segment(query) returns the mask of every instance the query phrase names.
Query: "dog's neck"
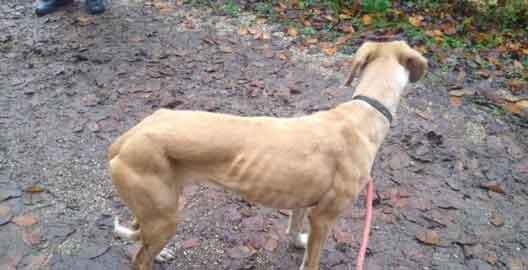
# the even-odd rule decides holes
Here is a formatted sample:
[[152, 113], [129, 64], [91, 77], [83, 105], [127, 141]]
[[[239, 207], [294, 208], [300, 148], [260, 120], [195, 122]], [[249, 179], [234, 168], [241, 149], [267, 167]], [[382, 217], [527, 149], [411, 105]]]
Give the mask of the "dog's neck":
[[[396, 113], [400, 98], [405, 87], [409, 81], [409, 71], [402, 66], [396, 58], [386, 57], [372, 61], [364, 70], [359, 83], [355, 91], [354, 96], [360, 95], [367, 96], [380, 102], [394, 115]], [[358, 100], [353, 100], [337, 106], [334, 110], [344, 116], [347, 128], [356, 128], [360, 125], [359, 129], [374, 147], [376, 152], [389, 130], [390, 124], [387, 118], [373, 107], [365, 102]]]

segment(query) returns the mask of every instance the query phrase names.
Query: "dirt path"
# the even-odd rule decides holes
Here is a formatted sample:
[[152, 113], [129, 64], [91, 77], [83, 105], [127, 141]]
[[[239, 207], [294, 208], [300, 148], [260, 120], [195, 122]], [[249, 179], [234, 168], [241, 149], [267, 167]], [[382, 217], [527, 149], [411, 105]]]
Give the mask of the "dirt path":
[[[112, 215], [128, 216], [128, 212], [111, 187], [104, 152], [112, 139], [157, 108], [197, 109], [248, 115], [288, 116], [322, 110], [349, 99], [352, 89], [341, 88], [343, 57], [328, 58], [295, 50], [295, 41], [272, 35], [270, 40], [258, 40], [238, 35], [239, 20], [213, 16], [186, 6], [165, 13], [115, 0], [104, 15], [95, 19], [85, 16], [80, 4], [48, 17], [36, 18], [31, 10], [32, 0], [0, 5], [0, 247], [0, 269], [127, 269], [133, 246], [112, 237]], [[528, 268], [528, 168], [527, 129], [512, 124], [506, 119], [473, 105], [452, 108], [446, 95], [445, 82], [433, 72], [424, 81], [409, 87], [388, 139], [379, 154], [374, 171], [378, 194], [373, 232], [367, 259], [367, 269], [506, 269], [519, 270]], [[303, 254], [286, 246], [284, 236], [287, 218], [282, 212], [252, 205], [219, 189], [194, 187], [187, 190], [185, 216], [173, 243], [179, 250], [177, 259], [169, 264], [157, 265], [157, 269], [297, 269]], [[358, 202], [340, 221], [323, 254], [322, 269], [353, 269], [361, 221], [362, 210]], [[277, 27], [267, 27], [272, 34]], [[417, 241], [417, 236], [431, 245]]]

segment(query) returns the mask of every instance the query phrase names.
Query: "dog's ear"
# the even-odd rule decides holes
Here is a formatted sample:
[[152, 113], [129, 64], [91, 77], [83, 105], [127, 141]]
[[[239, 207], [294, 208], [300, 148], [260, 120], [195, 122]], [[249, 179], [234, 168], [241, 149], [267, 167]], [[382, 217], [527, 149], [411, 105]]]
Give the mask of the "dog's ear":
[[422, 55], [415, 50], [411, 49], [411, 51], [407, 53], [403, 58], [401, 64], [410, 72], [409, 78], [410, 82], [414, 83], [423, 77], [423, 76], [427, 70], [428, 62]]
[[353, 57], [351, 63], [351, 70], [347, 79], [345, 82], [345, 86], [349, 86], [352, 82], [354, 78], [360, 75], [363, 70], [372, 59], [372, 55], [375, 44], [371, 42], [365, 42], [357, 51]]

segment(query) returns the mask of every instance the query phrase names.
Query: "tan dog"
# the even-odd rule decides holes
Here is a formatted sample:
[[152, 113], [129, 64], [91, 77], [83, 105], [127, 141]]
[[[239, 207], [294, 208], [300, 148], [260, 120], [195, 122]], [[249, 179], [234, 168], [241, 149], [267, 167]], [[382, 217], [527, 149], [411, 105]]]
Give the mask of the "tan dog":
[[[150, 270], [154, 259], [162, 250], [168, 241], [175, 233], [178, 220], [178, 202], [184, 185], [197, 181], [211, 182], [237, 192], [249, 200], [270, 207], [293, 210], [290, 219], [288, 232], [296, 245], [307, 246], [301, 269], [319, 270], [320, 253], [326, 238], [341, 212], [350, 205], [365, 186], [377, 151], [389, 129], [389, 120], [378, 110], [363, 100], [352, 100], [333, 109], [295, 118], [245, 117], [197, 111], [175, 111], [160, 109], [118, 138], [109, 148], [108, 155], [110, 162], [112, 180], [120, 196], [132, 211], [137, 220], [139, 226], [131, 230], [116, 223], [117, 234], [141, 241], [142, 245], [133, 262], [134, 269]], [[363, 74], [354, 95], [367, 96], [382, 103], [393, 115], [396, 111], [400, 96], [409, 80], [414, 82], [421, 78], [427, 67], [427, 60], [402, 41], [382, 43], [367, 42], [360, 47], [353, 59], [352, 72], [347, 83], [356, 75]], [[309, 237], [301, 233], [303, 220], [308, 211], [310, 226]]]

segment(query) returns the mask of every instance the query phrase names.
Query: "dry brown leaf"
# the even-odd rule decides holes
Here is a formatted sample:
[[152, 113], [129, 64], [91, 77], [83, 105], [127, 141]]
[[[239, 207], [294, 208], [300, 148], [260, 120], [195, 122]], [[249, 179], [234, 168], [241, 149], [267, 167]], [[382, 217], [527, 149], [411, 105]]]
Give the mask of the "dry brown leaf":
[[502, 186], [496, 181], [491, 181], [481, 184], [481, 187], [488, 190], [498, 193], [504, 194], [506, 193]]
[[248, 30], [249, 33], [253, 35], [255, 35], [258, 31], [259, 33], [258, 29], [257, 29], [253, 27], [249, 27]]
[[368, 25], [372, 24], [372, 17], [368, 15], [363, 15], [361, 19], [361, 20], [364, 25]]
[[458, 97], [467, 96], [473, 95], [475, 92], [476, 91], [464, 89], [462, 90], [455, 90], [449, 91], [449, 95], [452, 96]]
[[200, 245], [200, 241], [197, 239], [187, 239], [189, 240], [185, 240], [182, 244], [182, 248], [184, 249], [188, 249], [192, 248], [197, 247]]
[[416, 15], [408, 18], [410, 24], [416, 27], [420, 27], [422, 24], [423, 19], [424, 21], [424, 17], [420, 15]]
[[308, 39], [305, 40], [305, 41], [307, 44], [314, 45], [312, 44], [316, 44], [320, 41], [316, 38], [310, 38]]
[[443, 37], [444, 35], [444, 33], [439, 29], [435, 29], [433, 30], [428, 30], [424, 33], [427, 35], [431, 37]]
[[299, 32], [297, 28], [293, 27], [289, 27], [287, 31], [288, 35], [292, 36], [293, 37], [297, 37], [299, 34]]
[[46, 191], [41, 187], [34, 185], [32, 186], [31, 186], [25, 189], [25, 192], [32, 193], [38, 193]]
[[258, 18], [256, 21], [257, 24], [261, 25], [266, 23], [267, 19], [263, 18]]
[[270, 40], [271, 38], [271, 34], [268, 32], [263, 32], [262, 37], [263, 40]]
[[41, 235], [39, 230], [34, 230], [36, 231], [25, 231], [23, 234], [23, 241], [30, 246], [34, 246], [38, 245], [41, 241]]
[[230, 47], [226, 46], [221, 46], [220, 49], [222, 52], [227, 53], [232, 53], [233, 51], [234, 50]]
[[421, 242], [428, 245], [437, 245], [440, 241], [440, 237], [436, 231], [424, 229], [425, 230], [418, 231], [416, 234], [416, 239], [417, 239]]
[[326, 55], [331, 56], [335, 54], [337, 50], [337, 47], [325, 47], [327, 48], [323, 48], [323, 51]]
[[463, 103], [463, 101], [461, 97], [455, 96], [451, 96], [449, 97], [450, 103], [453, 107], [460, 107]]
[[511, 79], [507, 81], [506, 82], [506, 83], [512, 92], [518, 92], [523, 90], [524, 89], [528, 89], [528, 82], [524, 80], [516, 79]]
[[342, 26], [341, 30], [346, 33], [354, 33], [355, 31], [355, 30], [352, 24], [346, 24]]
[[38, 220], [34, 215], [30, 214], [26, 214], [28, 215], [24, 215], [18, 216], [12, 219], [12, 222], [17, 225], [19, 226], [23, 226], [24, 227], [33, 225], [39, 222], [38, 221]]
[[281, 2], [279, 2], [277, 8], [281, 11], [285, 11], [287, 9], [287, 5]]
[[278, 241], [276, 239], [270, 238], [269, 238], [264, 245], [264, 249], [270, 252], [274, 251], [278, 246]]
[[497, 227], [504, 225], [505, 220], [501, 214], [497, 212], [493, 212], [490, 218], [490, 223]]
[[84, 26], [91, 24], [93, 24], [95, 21], [95, 17], [93, 16], [81, 16], [77, 18], [77, 23], [78, 21], [79, 25]]
[[286, 52], [282, 52], [278, 54], [279, 59], [284, 60], [284, 61], [289, 59], [289, 57], [287, 53]]
[[511, 261], [510, 266], [510, 270], [522, 270], [524, 265], [522, 260], [518, 258], [513, 258]]
[[334, 230], [334, 239], [339, 243], [352, 244], [354, 239], [353, 234], [349, 232], [345, 232], [340, 229], [341, 228], [336, 227]]
[[335, 22], [339, 21], [334, 17], [329, 15], [324, 16], [325, 19], [331, 22]]
[[519, 61], [518, 60], [514, 60], [514, 67], [518, 70], [522, 71], [524, 68], [523, 64]]
[[335, 46], [338, 47], [344, 44], [349, 41], [352, 37], [352, 34], [347, 34], [347, 35], [339, 37], [336, 41]]
[[145, 39], [139, 36], [134, 36], [129, 38], [129, 42], [136, 43], [141, 42], [145, 41], [143, 40]]
[[516, 101], [507, 101], [504, 107], [506, 107], [504, 108], [512, 113], [520, 115], [528, 115], [528, 100], [520, 100]]
[[238, 33], [240, 35], [244, 36], [249, 34], [249, 32], [248, 27], [243, 26], [239, 28]]

